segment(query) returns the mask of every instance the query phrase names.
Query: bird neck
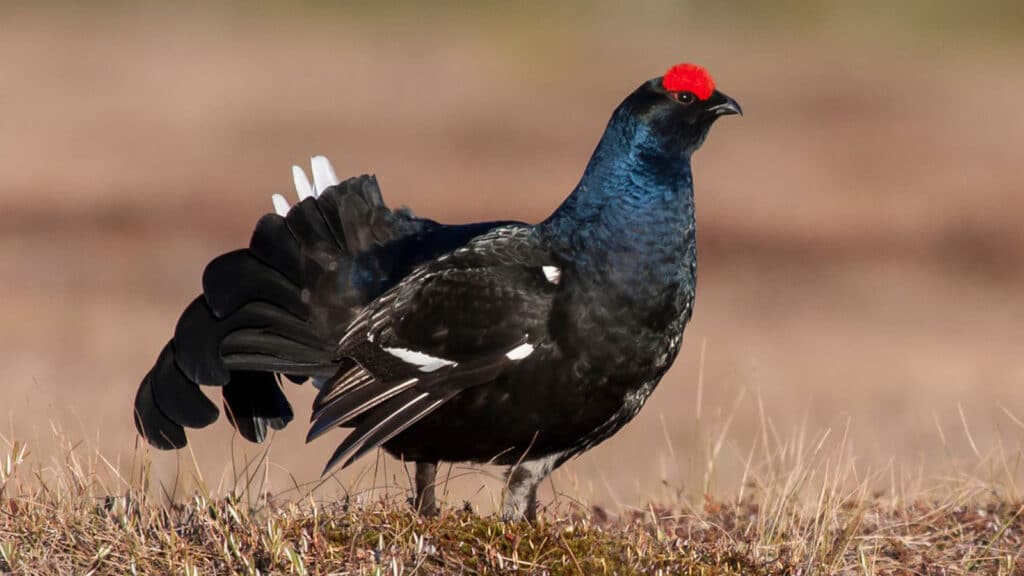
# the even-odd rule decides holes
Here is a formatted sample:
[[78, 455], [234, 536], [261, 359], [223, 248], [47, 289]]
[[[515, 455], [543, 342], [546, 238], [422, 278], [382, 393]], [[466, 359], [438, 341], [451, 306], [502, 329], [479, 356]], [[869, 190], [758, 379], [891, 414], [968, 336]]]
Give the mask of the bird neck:
[[613, 116], [575, 190], [542, 225], [548, 232], [556, 251], [577, 255], [581, 252], [598, 251], [632, 254], [633, 259], [644, 254], [642, 248], [656, 241], [667, 248], [686, 248], [685, 243], [693, 241], [694, 205], [690, 153], [668, 152], [646, 125], [620, 108]]

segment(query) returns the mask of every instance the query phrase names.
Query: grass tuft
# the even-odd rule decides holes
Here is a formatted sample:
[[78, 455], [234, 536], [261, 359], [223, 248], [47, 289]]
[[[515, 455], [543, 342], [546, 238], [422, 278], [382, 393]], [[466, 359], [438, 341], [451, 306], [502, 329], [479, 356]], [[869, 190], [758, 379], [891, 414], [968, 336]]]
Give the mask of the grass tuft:
[[[791, 440], [756, 441], [746, 457], [740, 494], [724, 500], [710, 495], [705, 477], [704, 495], [686, 496], [680, 491], [664, 502], [616, 513], [563, 497], [544, 509], [538, 523], [505, 523], [468, 505], [446, 507], [437, 518], [421, 518], [412, 512], [402, 490], [385, 490], [324, 501], [298, 489], [277, 495], [265, 491], [257, 470], [267, 467], [266, 455], [234, 467], [233, 488], [210, 490], [198, 476], [194, 490], [153, 485], [144, 448], [124, 467], [79, 443], [70, 442], [55, 428], [62, 455], [49, 466], [32, 462], [28, 446], [0, 435], [0, 573], [35, 574], [482, 574], [678, 574], [713, 575], [844, 574], [1024, 574], [1024, 510], [1006, 454], [978, 455], [974, 470], [990, 470], [987, 480], [967, 472], [971, 466], [955, 466], [951, 477], [930, 481], [896, 482], [894, 469], [874, 474], [858, 474], [845, 431], [831, 444], [828, 430], [808, 442], [799, 434]], [[719, 430], [708, 433], [704, 476], [713, 476], [729, 417]]]
[[975, 494], [962, 501], [918, 501], [900, 508], [881, 503], [856, 503], [813, 518], [789, 510], [783, 528], [768, 534], [761, 532], [763, 509], [751, 501], [738, 504], [708, 500], [699, 515], [653, 508], [612, 518], [599, 509], [549, 513], [538, 524], [506, 523], [462, 509], [448, 510], [436, 518], [418, 518], [405, 504], [385, 500], [359, 507], [338, 503], [294, 503], [254, 511], [232, 496], [210, 501], [200, 496], [176, 505], [158, 504], [134, 493], [100, 499], [78, 495], [57, 500], [40, 493], [34, 498], [5, 498], [0, 521], [0, 570], [21, 573], [163, 573], [312, 574], [316, 573], [395, 574], [486, 573], [619, 574], [636, 573], [750, 575], [813, 573], [883, 574], [956, 574], [960, 573], [1019, 574], [1024, 568], [1020, 551], [1024, 545], [1024, 506]]

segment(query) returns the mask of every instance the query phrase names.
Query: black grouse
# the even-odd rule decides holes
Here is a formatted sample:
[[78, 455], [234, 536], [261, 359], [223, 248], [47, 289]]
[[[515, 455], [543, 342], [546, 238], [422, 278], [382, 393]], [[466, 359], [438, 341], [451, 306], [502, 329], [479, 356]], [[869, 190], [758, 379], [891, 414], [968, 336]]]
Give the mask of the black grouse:
[[503, 518], [535, 518], [537, 484], [558, 466], [609, 437], [635, 416], [677, 355], [694, 300], [697, 270], [691, 158], [719, 116], [742, 113], [739, 104], [718, 90], [704, 68], [684, 63], [641, 85], [617, 107], [575, 190], [548, 218], [537, 225], [506, 221], [447, 226], [385, 206], [374, 175], [338, 181], [326, 158], [314, 158], [314, 187], [298, 167], [294, 173], [300, 201], [291, 208], [281, 196], [274, 196], [275, 211], [258, 221], [248, 248], [227, 253], [210, 261], [202, 277], [203, 292], [183, 312], [174, 334], [139, 387], [135, 401], [136, 428], [155, 448], [172, 449], [186, 446], [184, 427], [201, 428], [215, 422], [219, 411], [198, 386], [221, 386], [225, 411], [241, 436], [257, 443], [292, 420], [293, 412], [279, 385], [281, 376], [298, 383], [311, 377], [318, 389], [308, 441], [339, 427], [351, 429], [325, 467], [348, 464], [377, 447], [416, 465], [416, 504], [422, 513], [435, 512], [434, 481], [438, 461], [493, 462], [510, 466]]

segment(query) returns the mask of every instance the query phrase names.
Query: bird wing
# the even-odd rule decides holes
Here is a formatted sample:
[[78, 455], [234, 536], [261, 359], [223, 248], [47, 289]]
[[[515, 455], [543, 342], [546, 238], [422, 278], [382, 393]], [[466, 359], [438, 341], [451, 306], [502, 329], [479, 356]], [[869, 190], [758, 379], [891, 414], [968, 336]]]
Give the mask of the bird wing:
[[396, 436], [461, 391], [491, 381], [509, 367], [524, 360], [547, 342], [548, 322], [558, 283], [552, 279], [556, 263], [531, 226], [503, 226], [470, 242], [466, 246], [421, 267], [369, 305], [355, 319], [339, 343], [339, 355], [345, 359], [335, 379], [323, 387], [314, 404], [310, 441], [336, 426], [356, 426], [331, 457], [325, 472], [340, 461], [346, 465]]
[[366, 175], [338, 182], [329, 163], [322, 157], [313, 160], [314, 189], [300, 168], [293, 169], [300, 201], [292, 207], [280, 195], [273, 200], [279, 214], [266, 214], [256, 226], [248, 248], [223, 254], [208, 264], [203, 275], [203, 292], [182, 313], [174, 334], [137, 390], [134, 415], [137, 429], [151, 444], [161, 449], [181, 448], [188, 443], [184, 428], [202, 428], [219, 418], [217, 406], [207, 398], [199, 386], [221, 386], [226, 415], [243, 437], [256, 443], [266, 439], [268, 428], [281, 429], [293, 418], [292, 410], [275, 374], [300, 382], [311, 376], [316, 382], [329, 378], [339, 370], [336, 345], [360, 310], [419, 266], [466, 244], [470, 239], [496, 227], [496, 222], [452, 226], [414, 217], [405, 210], [391, 210], [384, 202], [375, 177]]

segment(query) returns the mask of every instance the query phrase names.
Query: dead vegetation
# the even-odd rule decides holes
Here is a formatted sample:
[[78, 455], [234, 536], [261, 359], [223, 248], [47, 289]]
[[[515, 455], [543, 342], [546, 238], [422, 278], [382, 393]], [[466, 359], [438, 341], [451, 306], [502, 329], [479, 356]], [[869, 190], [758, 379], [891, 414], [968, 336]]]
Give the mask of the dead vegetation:
[[[46, 467], [33, 461], [26, 445], [5, 438], [0, 463], [0, 571], [21, 574], [482, 574], [486, 573], [597, 574], [1024, 574], [1024, 501], [1017, 495], [1012, 466], [1004, 453], [980, 459], [972, 469], [906, 492], [915, 482], [897, 481], [892, 470], [860, 476], [841, 442], [830, 446], [827, 432], [813, 442], [779, 445], [768, 459], [751, 452], [742, 489], [732, 499], [693, 499], [680, 494], [673, 502], [613, 513], [563, 498], [548, 506], [538, 524], [505, 523], [467, 504], [450, 503], [438, 518], [421, 518], [412, 513], [401, 489], [350, 494], [336, 499], [276, 495], [263, 491], [259, 479], [268, 462], [263, 458], [235, 469], [234, 486], [212, 491], [201, 483], [187, 496], [172, 497], [179, 487], [151, 486], [146, 453], [126, 465], [112, 463], [97, 452], [62, 439], [65, 450], [62, 459]], [[891, 489], [872, 491], [888, 473]], [[999, 469], [988, 481], [979, 476]]]

